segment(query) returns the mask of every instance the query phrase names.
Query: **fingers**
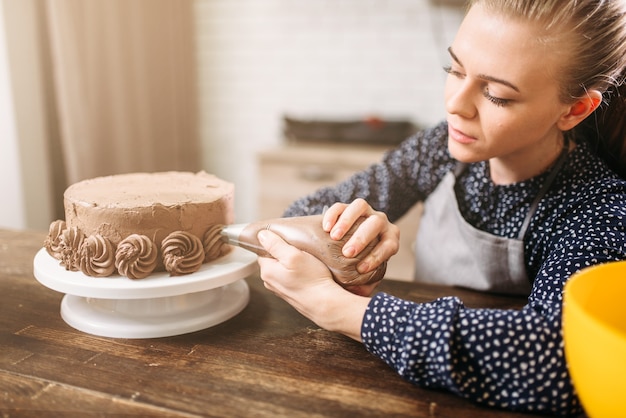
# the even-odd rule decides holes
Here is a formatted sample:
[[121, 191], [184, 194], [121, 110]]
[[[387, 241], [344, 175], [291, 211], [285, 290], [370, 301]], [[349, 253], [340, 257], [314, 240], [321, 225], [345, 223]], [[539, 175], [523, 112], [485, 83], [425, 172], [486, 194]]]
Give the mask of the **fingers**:
[[264, 248], [273, 258], [264, 257], [260, 257], [258, 261], [261, 268], [261, 272], [264, 280], [268, 279], [273, 281], [275, 286], [277, 282], [287, 282], [292, 280], [296, 283], [304, 283], [303, 277], [312, 277], [323, 280], [330, 279], [332, 282], [332, 276], [326, 265], [315, 257], [291, 245], [285, 241], [277, 234], [268, 230], [263, 230], [258, 233], [257, 237]]
[[335, 225], [342, 213], [348, 205], [343, 203], [335, 203], [323, 213], [322, 227], [325, 232], [330, 232]]
[[366, 201], [360, 198], [358, 198], [345, 208], [333, 227], [330, 231], [331, 238], [337, 240], [341, 239], [361, 217], [367, 217], [374, 213], [374, 211]]
[[399, 248], [399, 236], [400, 232], [398, 226], [389, 223], [389, 228], [385, 233], [381, 234], [379, 242], [357, 265], [357, 271], [360, 273], [366, 273], [371, 271], [378, 267], [382, 263], [398, 252]]
[[362, 222], [342, 247], [342, 254], [349, 259], [358, 256], [370, 243], [378, 238], [380, 240], [369, 253], [357, 266], [357, 270], [362, 274], [373, 270], [399, 250], [399, 228], [389, 222], [387, 217], [383, 212], [375, 211], [363, 198], [358, 198], [349, 204], [336, 203], [326, 210], [323, 217], [323, 229], [330, 233], [330, 237], [335, 240], [340, 240], [347, 234], [356, 222]]
[[323, 215], [322, 226], [324, 231], [331, 233], [331, 238], [338, 240], [342, 238], [350, 229], [357, 220], [363, 217], [367, 217], [373, 214], [377, 213], [363, 198], [357, 198], [351, 204], [341, 203], [334, 203], [331, 207], [326, 209]]
[[280, 236], [268, 230], [263, 230], [258, 233], [257, 237], [259, 241], [271, 257], [258, 257], [258, 262], [261, 272], [262, 279], [266, 288], [276, 294], [281, 294], [277, 286], [281, 280], [286, 274], [290, 274], [293, 269], [292, 266], [298, 266], [297, 256], [302, 254], [299, 250], [285, 242]]
[[268, 230], [262, 230], [258, 232], [257, 238], [261, 244], [270, 255], [276, 259], [281, 260], [289, 259], [299, 253], [300, 251], [286, 242], [278, 235]]
[[361, 273], [367, 273], [398, 252], [399, 244], [400, 231], [397, 226], [389, 222], [388, 218], [383, 212], [375, 211], [370, 208], [370, 213], [343, 246], [342, 253], [345, 257], [355, 257], [359, 254], [373, 242], [378, 238], [378, 242], [375, 245], [357, 266], [357, 270]]
[[286, 243], [279, 235], [267, 230], [262, 230], [256, 235], [259, 241], [271, 257], [258, 257], [258, 262], [265, 288], [281, 298], [285, 299], [287, 294], [284, 287], [284, 279], [288, 279], [292, 272], [291, 265], [297, 265], [298, 263], [294, 261], [296, 254], [300, 251]]
[[372, 212], [372, 214], [365, 218], [343, 246], [342, 252], [345, 257], [354, 257], [362, 251], [373, 241], [384, 233], [388, 227], [388, 221], [386, 215], [381, 212]]

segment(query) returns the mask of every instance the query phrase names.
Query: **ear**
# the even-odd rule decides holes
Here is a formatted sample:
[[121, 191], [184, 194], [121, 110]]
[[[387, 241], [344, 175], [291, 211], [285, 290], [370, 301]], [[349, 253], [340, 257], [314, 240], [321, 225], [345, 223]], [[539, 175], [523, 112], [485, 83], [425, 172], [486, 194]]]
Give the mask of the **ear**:
[[566, 112], [562, 115], [557, 123], [560, 130], [565, 131], [572, 129], [581, 122], [594, 111], [602, 103], [602, 95], [600, 91], [596, 90], [589, 90], [585, 96], [578, 99], [566, 108]]

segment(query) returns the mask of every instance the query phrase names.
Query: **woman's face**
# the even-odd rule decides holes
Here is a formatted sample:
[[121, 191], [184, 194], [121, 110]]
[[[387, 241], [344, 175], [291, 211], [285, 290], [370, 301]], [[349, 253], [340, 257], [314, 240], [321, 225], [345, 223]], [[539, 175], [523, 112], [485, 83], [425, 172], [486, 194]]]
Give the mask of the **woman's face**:
[[539, 41], [539, 31], [530, 23], [507, 18], [487, 12], [479, 5], [475, 5], [467, 14], [449, 51], [451, 60], [445, 90], [445, 98], [449, 131], [448, 147], [455, 159], [466, 162], [489, 160], [493, 182], [504, 184], [520, 181], [541, 173], [555, 160], [562, 148], [562, 133], [557, 124], [561, 117], [569, 112], [569, 106], [559, 101], [559, 86], [557, 80], [559, 68], [558, 56]]

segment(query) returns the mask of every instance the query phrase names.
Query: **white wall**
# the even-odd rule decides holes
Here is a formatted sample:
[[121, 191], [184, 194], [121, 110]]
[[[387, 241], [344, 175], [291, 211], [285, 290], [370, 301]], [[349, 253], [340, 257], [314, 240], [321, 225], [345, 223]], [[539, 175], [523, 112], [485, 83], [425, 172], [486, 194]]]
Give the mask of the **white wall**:
[[430, 125], [444, 118], [443, 101], [444, 65], [448, 64], [446, 48], [452, 40], [463, 15], [463, 9], [439, 6], [423, 0], [196, 0], [201, 104], [201, 133], [203, 141], [205, 169], [235, 183], [237, 222], [255, 220], [257, 191], [255, 154], [260, 150], [279, 145], [282, 140], [282, 115], [287, 114], [303, 117], [364, 117], [372, 114], [392, 118], [408, 118], [421, 125]]
[[0, 204], [0, 228], [22, 229], [26, 227], [24, 204], [24, 198], [22, 190], [22, 181], [19, 160], [17, 136], [14, 114], [13, 99], [11, 86], [8, 59], [3, 2], [0, 1], [0, 192], [2, 196], [2, 204]]
[[[424, 125], [432, 125], [443, 117], [443, 65], [447, 64], [446, 48], [453, 38], [463, 13], [461, 8], [433, 6], [435, 2], [413, 0], [195, 0], [201, 101], [201, 130], [204, 168], [235, 183], [237, 222], [255, 220], [257, 191], [255, 155], [259, 151], [282, 143], [282, 115], [287, 114], [303, 117], [362, 117], [374, 114], [384, 117], [407, 118]], [[0, 0], [0, 192], [3, 198], [0, 207], [0, 227], [23, 228], [47, 228], [52, 211], [45, 144], [46, 126], [42, 101], [41, 66], [35, 53], [37, 34], [32, 10], [36, 0]], [[6, 35], [8, 28], [11, 40], [20, 39], [20, 45], [7, 52]], [[23, 69], [19, 74], [10, 74], [7, 55], [11, 56], [11, 64]]]

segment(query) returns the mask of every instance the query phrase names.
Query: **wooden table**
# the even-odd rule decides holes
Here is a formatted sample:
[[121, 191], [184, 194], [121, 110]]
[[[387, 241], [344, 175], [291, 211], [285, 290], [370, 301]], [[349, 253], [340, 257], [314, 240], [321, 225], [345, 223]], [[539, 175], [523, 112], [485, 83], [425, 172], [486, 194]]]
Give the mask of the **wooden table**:
[[[61, 319], [59, 311], [62, 295], [41, 285], [33, 276], [33, 257], [42, 245], [45, 234], [40, 232], [0, 230], [0, 410], [4, 416], [60, 416], [127, 415], [165, 417], [217, 416], [224, 417], [406, 416], [429, 417], [519, 417], [524, 415], [479, 407], [452, 394], [415, 387], [402, 379], [384, 363], [368, 353], [362, 345], [343, 336], [322, 330], [265, 289], [257, 275], [247, 279], [251, 291], [249, 305], [236, 317], [215, 327], [185, 335], [155, 339], [112, 339], [85, 334], [70, 327]], [[387, 280], [381, 286], [381, 290], [415, 301], [428, 301], [443, 295], [459, 295], [468, 306], [517, 307], [524, 303], [523, 299], [480, 294], [458, 289]]]

